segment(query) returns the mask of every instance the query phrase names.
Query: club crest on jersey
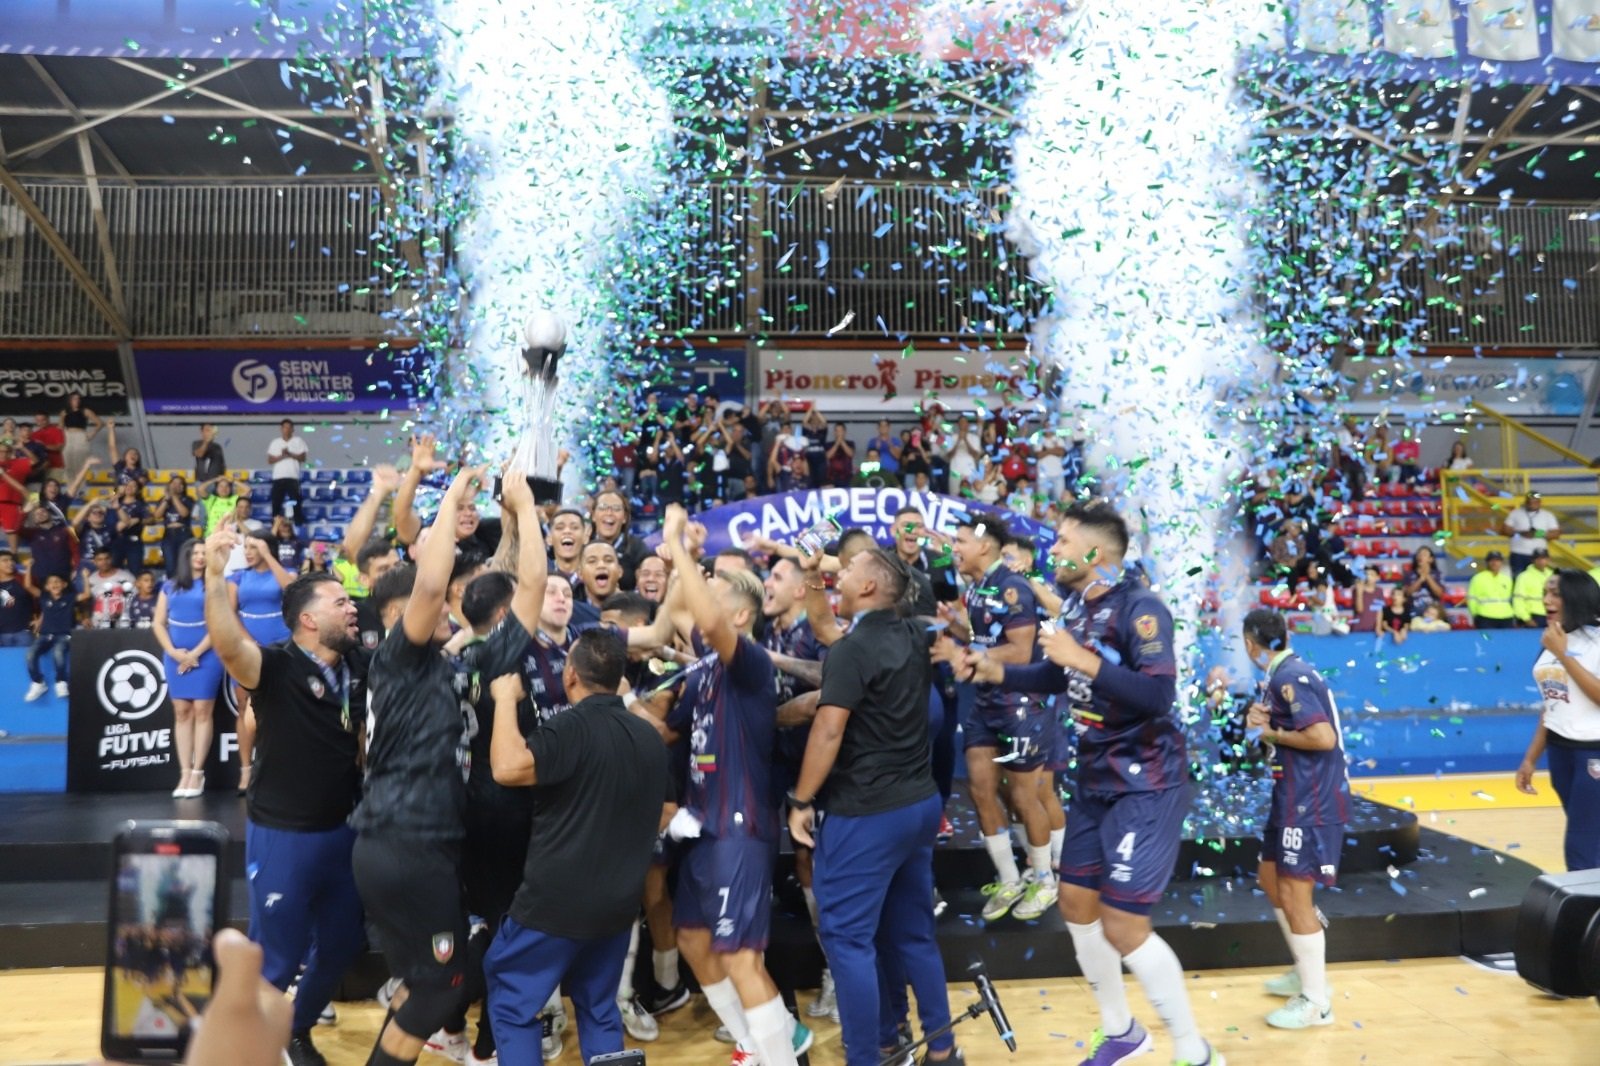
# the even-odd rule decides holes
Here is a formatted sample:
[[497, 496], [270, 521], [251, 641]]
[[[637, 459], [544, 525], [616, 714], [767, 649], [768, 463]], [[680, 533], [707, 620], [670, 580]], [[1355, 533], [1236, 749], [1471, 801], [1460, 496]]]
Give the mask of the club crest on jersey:
[[379, 635], [377, 631], [364, 631], [361, 635], [363, 645], [368, 651], [376, 649], [379, 643]]
[[326, 692], [326, 687], [321, 678], [315, 677], [309, 678], [309, 687], [315, 698], [322, 699]]
[[1019, 595], [1018, 590], [1014, 587], [1008, 587], [1004, 589], [1003, 598], [1007, 605], [1016, 606], [1019, 601]]
[[453, 955], [455, 945], [453, 935], [447, 932], [434, 934], [432, 938], [432, 949], [436, 961], [442, 964], [447, 963]]
[[1294, 704], [1294, 688], [1292, 683], [1285, 683], [1279, 691], [1285, 703]]
[[1591, 779], [1600, 780], [1600, 759], [1592, 758], [1587, 761], [1587, 771]]
[[1146, 614], [1138, 617], [1135, 621], [1135, 630], [1141, 638], [1147, 641], [1154, 639], [1160, 630], [1155, 616]]

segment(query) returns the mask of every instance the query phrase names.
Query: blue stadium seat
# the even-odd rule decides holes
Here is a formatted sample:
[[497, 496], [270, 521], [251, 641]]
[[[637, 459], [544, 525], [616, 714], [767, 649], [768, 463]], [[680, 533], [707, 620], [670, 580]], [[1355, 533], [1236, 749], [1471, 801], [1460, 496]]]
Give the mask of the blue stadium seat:
[[331, 484], [337, 480], [342, 471], [326, 468], [320, 468], [310, 472], [309, 476], [309, 480], [317, 484]]
[[343, 471], [343, 484], [365, 486], [370, 485], [372, 479], [370, 470], [365, 468], [351, 468]]
[[304, 503], [300, 509], [299, 522], [304, 523], [320, 523], [327, 519], [327, 509], [324, 505], [317, 503]]
[[327, 517], [330, 522], [346, 524], [353, 520], [359, 508], [346, 504], [335, 504], [327, 508]]

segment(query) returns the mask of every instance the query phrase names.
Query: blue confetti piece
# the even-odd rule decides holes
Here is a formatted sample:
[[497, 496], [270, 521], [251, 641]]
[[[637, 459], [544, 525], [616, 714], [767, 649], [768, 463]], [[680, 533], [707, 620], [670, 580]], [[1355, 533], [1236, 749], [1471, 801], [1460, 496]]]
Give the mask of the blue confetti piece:
[[881, 238], [893, 228], [894, 224], [892, 221], [883, 223], [872, 232], [875, 239]]
[[1392, 890], [1400, 896], [1407, 896], [1408, 890], [1397, 880], [1391, 880], [1389, 884]]

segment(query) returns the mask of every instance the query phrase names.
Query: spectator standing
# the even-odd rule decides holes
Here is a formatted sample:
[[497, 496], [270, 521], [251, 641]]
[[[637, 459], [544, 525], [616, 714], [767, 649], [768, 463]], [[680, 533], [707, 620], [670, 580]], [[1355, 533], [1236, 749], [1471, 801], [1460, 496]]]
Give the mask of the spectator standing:
[[9, 549], [14, 553], [18, 548], [23, 519], [23, 503], [29, 493], [26, 486], [33, 464], [25, 455], [19, 455], [11, 445], [0, 442], [0, 530], [7, 539]]
[[34, 507], [23, 531], [31, 554], [26, 586], [35, 594], [49, 575], [58, 574], [70, 582], [79, 545], [76, 532], [55, 509], [45, 506]]
[[1483, 567], [1474, 575], [1468, 585], [1467, 605], [1475, 628], [1484, 629], [1512, 628], [1515, 624], [1513, 601], [1514, 580], [1506, 568], [1502, 554], [1493, 550], [1485, 554]]
[[162, 584], [151, 630], [164, 652], [164, 668], [174, 709], [174, 743], [180, 768], [180, 779], [172, 795], [177, 798], [199, 797], [204, 791], [204, 765], [210, 749], [213, 728], [212, 713], [223, 675], [222, 663], [213, 649], [204, 616], [206, 565], [203, 541], [193, 539], [180, 548], [178, 575]]
[[1388, 601], [1381, 613], [1379, 624], [1379, 634], [1391, 636], [1396, 645], [1403, 644], [1409, 632], [1411, 620], [1411, 609], [1404, 589], [1397, 586], [1389, 592]]
[[178, 559], [178, 550], [183, 543], [194, 536], [195, 499], [187, 492], [187, 483], [181, 475], [174, 475], [167, 483], [164, 496], [152, 506], [149, 517], [152, 521], [159, 522], [163, 528], [162, 555], [166, 576], [170, 578], [176, 574]]
[[811, 488], [819, 488], [825, 483], [829, 449], [827, 420], [818, 407], [812, 406], [801, 426], [804, 439], [804, 457], [808, 470], [807, 484]]
[[59, 423], [64, 433], [63, 461], [67, 470], [79, 468], [89, 459], [90, 443], [105, 427], [94, 411], [84, 406], [82, 394], [75, 392], [67, 393], [65, 407], [58, 416]]
[[138, 482], [131, 479], [121, 481], [115, 503], [113, 553], [113, 559], [118, 567], [130, 570], [143, 568], [143, 531], [148, 512], [142, 493], [142, 485]]
[[1502, 531], [1510, 537], [1509, 560], [1512, 575], [1514, 579], [1530, 566], [1535, 551], [1548, 548], [1548, 541], [1559, 537], [1559, 523], [1555, 517], [1543, 509], [1542, 498], [1538, 492], [1529, 492], [1525, 498], [1524, 503], [1508, 514]]
[[159, 590], [156, 584], [156, 573], [150, 570], [142, 570], [136, 575], [134, 592], [128, 601], [126, 615], [130, 627], [137, 629], [150, 629], [153, 624], [154, 612], [158, 599]]
[[631, 425], [625, 424], [619, 427], [611, 449], [613, 466], [622, 492], [629, 498], [633, 496], [637, 479], [638, 453], [635, 431]]
[[851, 485], [858, 487], [880, 488], [901, 486], [897, 473], [884, 468], [878, 449], [869, 447], [866, 451], [858, 473], [852, 478]]
[[291, 575], [298, 574], [305, 569], [307, 552], [305, 544], [298, 534], [295, 525], [286, 514], [273, 519], [270, 529], [269, 545], [280, 566]]
[[231, 478], [222, 476], [209, 483], [200, 483], [197, 487], [204, 516], [204, 536], [209, 536], [216, 531], [222, 522], [233, 515], [238, 499], [237, 486]]
[[1513, 614], [1518, 624], [1525, 627], [1537, 628], [1545, 625], [1544, 591], [1546, 583], [1552, 572], [1548, 551], [1542, 547], [1533, 550], [1529, 566], [1514, 579], [1512, 599]]
[[287, 513], [291, 519], [298, 519], [301, 506], [301, 494], [300, 479], [303, 466], [308, 457], [307, 444], [296, 434], [293, 421], [285, 418], [280, 424], [280, 435], [269, 444], [266, 456], [272, 471], [271, 496], [271, 512], [274, 517]]
[[107, 629], [123, 626], [127, 602], [133, 591], [133, 576], [129, 571], [114, 565], [111, 549], [103, 547], [94, 553], [92, 565], [84, 574], [78, 600], [89, 608], [90, 616], [90, 628]]
[[27, 653], [26, 664], [31, 684], [24, 698], [30, 702], [42, 697], [47, 690], [43, 674], [39, 667], [39, 660], [47, 652], [51, 653], [54, 669], [56, 697], [68, 697], [69, 650], [72, 632], [75, 627], [75, 605], [67, 582], [58, 575], [51, 575], [39, 600], [40, 614], [34, 625], [35, 637]]
[[951, 485], [957, 484], [961, 481], [975, 478], [979, 472], [983, 454], [978, 435], [972, 428], [966, 415], [961, 415], [944, 451]]
[[[769, 485], [774, 493], [787, 493], [798, 487], [805, 479], [806, 462], [803, 452], [803, 441], [797, 439], [797, 434], [785, 432], [778, 436], [769, 453], [767, 472]], [[787, 430], [788, 423], [786, 418], [784, 426]]]
[[901, 438], [893, 433], [888, 419], [878, 421], [876, 434], [866, 442], [865, 448], [869, 452], [876, 450], [881, 473], [898, 475], [900, 471], [900, 460], [902, 449]]
[[1065, 465], [1067, 450], [1055, 428], [1051, 426], [1045, 428], [1036, 445], [1036, 479], [1038, 491], [1046, 502], [1057, 502], [1066, 494]]
[[115, 527], [109, 516], [107, 501], [94, 499], [80, 513], [74, 524], [80, 544], [82, 558], [90, 558], [102, 547], [110, 548], [115, 538]]
[[1600, 867], [1600, 780], [1591, 770], [1600, 760], [1600, 587], [1582, 571], [1564, 568], [1547, 581], [1543, 605], [1550, 619], [1541, 641], [1543, 650], [1533, 666], [1533, 676], [1543, 698], [1543, 715], [1516, 775], [1516, 785], [1523, 793], [1534, 794], [1533, 775], [1541, 755], [1548, 755], [1551, 783], [1568, 818], [1564, 842], [1565, 862], [1569, 872]]
[[35, 413], [33, 431], [32, 435], [34, 443], [43, 449], [45, 454], [44, 468], [46, 476], [60, 479], [66, 477], [67, 467], [65, 463], [64, 452], [66, 437], [65, 431], [58, 425], [51, 422], [47, 414], [43, 412]]
[[[142, 456], [138, 449], [130, 447], [123, 451], [112, 470], [115, 483], [120, 487], [123, 483], [133, 481], [142, 489], [149, 481], [148, 474], [142, 463]], [[107, 418], [106, 422], [112, 454], [116, 454], [115, 422]]]
[[847, 439], [847, 428], [843, 422], [834, 424], [834, 439], [830, 443], [826, 451], [827, 473], [826, 483], [831, 486], [840, 487], [848, 486], [854, 474], [855, 464], [855, 448], [853, 442]]
[[17, 570], [16, 557], [9, 551], [0, 551], [0, 647], [28, 647], [32, 642], [31, 623], [34, 612], [35, 597]]
[[226, 471], [224, 451], [216, 441], [217, 427], [209, 422], [200, 426], [200, 438], [191, 443], [191, 453], [194, 459], [194, 468], [193, 473], [195, 484], [201, 485], [223, 477]]
[[727, 421], [724, 428], [724, 444], [726, 464], [723, 474], [723, 499], [730, 502], [744, 499], [753, 487], [750, 483], [756, 468], [756, 457], [751, 448], [751, 439], [742, 420], [735, 418]]
[[1391, 448], [1393, 462], [1397, 469], [1400, 479], [1407, 482], [1415, 482], [1421, 475], [1420, 456], [1420, 442], [1410, 428], [1402, 429], [1401, 438]]

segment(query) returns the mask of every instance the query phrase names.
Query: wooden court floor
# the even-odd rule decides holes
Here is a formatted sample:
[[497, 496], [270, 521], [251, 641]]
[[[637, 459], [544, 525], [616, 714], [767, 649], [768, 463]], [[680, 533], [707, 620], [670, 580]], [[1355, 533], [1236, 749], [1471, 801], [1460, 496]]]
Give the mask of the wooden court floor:
[[[1312, 1066], [1355, 1064], [1510, 1063], [1545, 1066], [1600, 1063], [1600, 1011], [1593, 1000], [1556, 1001], [1535, 992], [1514, 975], [1489, 972], [1456, 958], [1343, 964], [1330, 967], [1337, 1021], [1330, 1027], [1296, 1034], [1270, 1030], [1261, 1017], [1278, 1002], [1262, 993], [1259, 983], [1276, 970], [1226, 970], [1191, 973], [1190, 993], [1203, 1031], [1233, 1064], [1297, 1063]], [[1460, 779], [1393, 779], [1371, 787], [1373, 797], [1411, 807], [1432, 827], [1515, 853], [1542, 868], [1560, 870], [1562, 815], [1549, 802], [1542, 806], [1511, 799], [1510, 780], [1484, 779], [1480, 788]], [[100, 974], [96, 969], [0, 972], [0, 1064], [81, 1062], [96, 1053]], [[1019, 1051], [1009, 1055], [983, 1019], [962, 1027], [961, 1041], [973, 1066], [1024, 1063], [1074, 1064], [1097, 1020], [1092, 995], [1079, 978], [1001, 982], [1003, 998], [1018, 1036]], [[650, 1066], [713, 1066], [727, 1061], [728, 1049], [709, 1036], [717, 1023], [699, 999], [666, 1019], [661, 1040], [646, 1047]], [[359, 1066], [364, 1063], [382, 1012], [371, 1002], [338, 1004], [339, 1024], [318, 1030], [315, 1038], [333, 1066]], [[838, 1066], [843, 1062], [837, 1026], [822, 1020], [811, 1060], [818, 1066]], [[1136, 1015], [1158, 1031], [1155, 1064], [1171, 1058], [1154, 1016], [1134, 984], [1130, 994]], [[952, 1006], [959, 1008], [972, 999], [964, 987], [951, 986]], [[558, 1063], [578, 1063], [577, 1043], [570, 1039]], [[1443, 809], [1430, 805], [1438, 801], [1465, 805]], [[423, 1063], [447, 1061], [424, 1055]]]

